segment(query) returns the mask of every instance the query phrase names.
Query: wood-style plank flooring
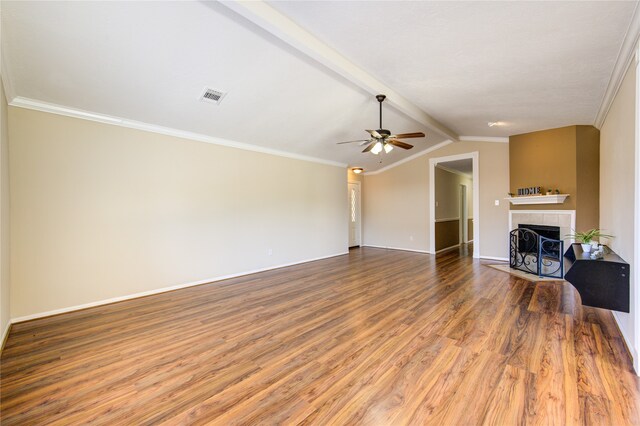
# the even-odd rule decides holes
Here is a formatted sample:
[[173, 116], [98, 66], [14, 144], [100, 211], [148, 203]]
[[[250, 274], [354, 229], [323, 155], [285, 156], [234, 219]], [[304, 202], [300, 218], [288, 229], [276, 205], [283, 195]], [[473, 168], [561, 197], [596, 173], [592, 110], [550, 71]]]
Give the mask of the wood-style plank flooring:
[[640, 384], [609, 311], [583, 307], [571, 285], [557, 282], [531, 283], [491, 268], [455, 251], [435, 257], [416, 253], [366, 248], [353, 250], [348, 255], [14, 325], [1, 358], [1, 412], [3, 425], [145, 424], [292, 424], [446, 425], [579, 424], [619, 425], [640, 423]]

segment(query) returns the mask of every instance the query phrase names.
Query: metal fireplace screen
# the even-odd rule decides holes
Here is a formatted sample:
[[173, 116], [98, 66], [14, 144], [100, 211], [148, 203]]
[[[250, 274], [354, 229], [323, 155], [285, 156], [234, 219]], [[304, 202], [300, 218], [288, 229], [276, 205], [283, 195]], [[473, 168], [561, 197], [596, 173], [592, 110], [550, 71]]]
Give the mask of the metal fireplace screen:
[[530, 229], [521, 227], [517, 228], [510, 232], [510, 267], [516, 269], [526, 272], [535, 274], [541, 277], [563, 278], [563, 262], [564, 244], [562, 240], [545, 237]]

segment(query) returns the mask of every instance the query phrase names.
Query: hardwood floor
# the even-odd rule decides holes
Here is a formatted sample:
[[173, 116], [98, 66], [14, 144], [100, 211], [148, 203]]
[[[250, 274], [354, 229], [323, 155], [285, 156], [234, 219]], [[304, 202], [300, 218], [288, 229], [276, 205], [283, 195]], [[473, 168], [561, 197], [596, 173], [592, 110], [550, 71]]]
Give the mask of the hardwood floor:
[[3, 425], [56, 424], [309, 424], [433, 425], [588, 424], [639, 424], [640, 386], [615, 324], [609, 311], [581, 307], [572, 286], [555, 282], [531, 283], [491, 268], [454, 250], [439, 256], [368, 248], [352, 250], [348, 255], [14, 325], [1, 358], [1, 412]]

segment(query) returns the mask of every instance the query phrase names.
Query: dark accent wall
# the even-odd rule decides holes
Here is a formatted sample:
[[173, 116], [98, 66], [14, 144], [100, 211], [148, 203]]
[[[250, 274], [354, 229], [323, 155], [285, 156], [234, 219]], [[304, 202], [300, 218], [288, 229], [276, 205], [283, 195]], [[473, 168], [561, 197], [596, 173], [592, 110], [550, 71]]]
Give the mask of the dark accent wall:
[[435, 223], [435, 241], [436, 251], [446, 248], [458, 245], [459, 243], [459, 219], [442, 221]]
[[517, 194], [517, 189], [534, 186], [543, 186], [543, 191], [559, 189], [561, 193], [570, 195], [563, 204], [511, 205], [511, 210], [576, 210], [576, 229], [581, 230], [598, 227], [599, 221], [599, 130], [592, 126], [577, 125], [511, 136], [509, 142], [510, 176], [510, 192]]
[[595, 228], [599, 227], [599, 191], [600, 177], [599, 173], [600, 151], [600, 131], [592, 126], [577, 126], [577, 150], [576, 154], [577, 162], [577, 172], [576, 229], [581, 230]]

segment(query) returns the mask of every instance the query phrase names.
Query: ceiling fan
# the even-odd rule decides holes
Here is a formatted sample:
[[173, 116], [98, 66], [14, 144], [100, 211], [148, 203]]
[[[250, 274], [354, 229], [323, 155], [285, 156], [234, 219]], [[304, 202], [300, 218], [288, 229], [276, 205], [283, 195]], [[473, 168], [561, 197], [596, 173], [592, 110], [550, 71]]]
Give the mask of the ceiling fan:
[[379, 103], [380, 128], [376, 130], [366, 130], [371, 136], [371, 138], [351, 141], [339, 142], [336, 144], [343, 144], [359, 142], [361, 146], [368, 144], [362, 152], [365, 153], [369, 151], [376, 155], [384, 150], [387, 154], [392, 150], [394, 146], [405, 149], [410, 149], [414, 146], [399, 140], [401, 138], [416, 138], [425, 137], [425, 134], [421, 132], [416, 132], [392, 135], [390, 131], [382, 128], [382, 102], [386, 99], [386, 95], [379, 94], [375, 96]]

